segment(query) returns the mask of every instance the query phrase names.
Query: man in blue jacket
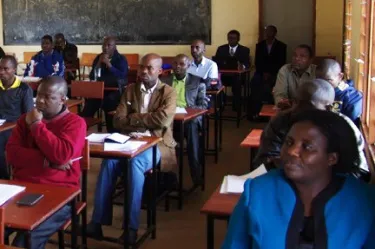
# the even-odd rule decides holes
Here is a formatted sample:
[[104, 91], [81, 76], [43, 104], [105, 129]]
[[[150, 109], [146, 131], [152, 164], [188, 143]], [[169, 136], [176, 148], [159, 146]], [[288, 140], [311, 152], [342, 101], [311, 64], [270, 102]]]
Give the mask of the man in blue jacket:
[[352, 81], [345, 82], [343, 79], [344, 74], [341, 72], [341, 68], [339, 63], [332, 59], [325, 59], [318, 66], [316, 70], [316, 76], [327, 81], [334, 87], [335, 91], [335, 101], [333, 105], [333, 110], [342, 113], [348, 117], [358, 126], [360, 121], [359, 120], [362, 113], [362, 102], [363, 94], [354, 87]]
[[31, 61], [29, 62], [25, 71], [24, 76], [38, 77], [43, 78], [54, 75], [57, 76], [64, 77], [65, 67], [63, 57], [57, 50], [54, 50], [52, 38], [50, 35], [45, 35], [42, 39], [41, 44], [42, 50], [32, 57]]
[[108, 112], [114, 111], [119, 103], [122, 92], [127, 82], [128, 68], [128, 64], [126, 58], [117, 51], [116, 45], [116, 41], [114, 37], [106, 37], [103, 42], [102, 49], [102, 53], [97, 56], [93, 62], [92, 69], [89, 76], [90, 80], [99, 81], [104, 81], [106, 87], [116, 88], [119, 90], [109, 90], [104, 92], [104, 97], [103, 101], [94, 99], [88, 99], [80, 116], [87, 117], [93, 117], [100, 108], [104, 109], [107, 128], [107, 131], [112, 132], [113, 128], [112, 115], [108, 115]]

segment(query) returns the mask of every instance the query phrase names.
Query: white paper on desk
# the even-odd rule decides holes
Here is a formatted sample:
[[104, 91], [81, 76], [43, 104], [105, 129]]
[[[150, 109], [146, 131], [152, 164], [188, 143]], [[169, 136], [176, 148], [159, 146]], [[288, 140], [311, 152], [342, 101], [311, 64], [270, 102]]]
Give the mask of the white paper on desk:
[[129, 134], [130, 136], [139, 137], [151, 137], [151, 134], [149, 130], [144, 131], [146, 132], [132, 132]]
[[267, 171], [264, 165], [265, 164], [261, 164], [258, 168], [247, 174], [239, 176], [231, 175], [225, 176], [223, 180], [223, 182], [221, 186], [220, 191], [221, 194], [234, 193], [242, 193], [244, 190], [244, 183], [245, 183], [247, 179], [253, 179], [257, 177], [266, 173], [267, 173]]
[[93, 133], [91, 134], [85, 138], [88, 139], [89, 142], [96, 143], [103, 143], [105, 139], [106, 138], [112, 134], [109, 133]]
[[5, 119], [0, 119], [0, 126], [4, 124], [6, 121]]
[[28, 82], [32, 83], [34, 82], [38, 82], [42, 79], [39, 77], [38, 77], [24, 76], [26, 77], [22, 77], [20, 78], [21, 82], [30, 83]]
[[2, 205], [11, 198], [18, 194], [19, 193], [25, 190], [25, 187], [23, 186], [14, 185], [4, 184], [0, 184], [0, 206]]
[[176, 107], [176, 114], [187, 114], [187, 112], [185, 108], [181, 107]]
[[105, 141], [112, 142], [116, 142], [122, 144], [126, 143], [130, 138], [129, 136], [118, 133], [114, 133], [110, 134], [107, 138], [106, 136]]
[[104, 143], [104, 151], [118, 151], [133, 152], [135, 151], [143, 145], [147, 143], [148, 142], [142, 141], [128, 141], [124, 144], [114, 143]]

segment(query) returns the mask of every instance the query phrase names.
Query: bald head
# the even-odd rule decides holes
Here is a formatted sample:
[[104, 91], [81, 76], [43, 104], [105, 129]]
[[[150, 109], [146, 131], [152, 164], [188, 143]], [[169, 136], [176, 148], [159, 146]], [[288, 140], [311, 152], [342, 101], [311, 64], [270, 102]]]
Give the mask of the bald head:
[[314, 79], [316, 80], [306, 81], [298, 88], [297, 96], [297, 100], [298, 106], [306, 105], [311, 107], [311, 105], [317, 109], [326, 110], [328, 105], [330, 105], [334, 102], [335, 94], [334, 90], [330, 83], [324, 80], [320, 79]]
[[203, 40], [197, 39], [199, 40], [194, 40], [191, 45], [191, 54], [194, 59], [194, 60], [197, 64], [200, 63], [205, 52], [205, 44]]
[[57, 76], [49, 76], [45, 78], [40, 82], [40, 86], [52, 89], [54, 93], [55, 92], [61, 94], [64, 98], [66, 97], [68, 92], [68, 88], [67, 83], [64, 78]]
[[317, 66], [316, 71], [316, 77], [328, 81], [334, 88], [338, 86], [338, 84], [342, 81], [343, 77], [343, 73], [341, 71], [341, 67], [339, 63], [335, 60], [331, 59], [325, 59]]
[[159, 55], [154, 53], [149, 53], [151, 54], [147, 54], [141, 59], [140, 68], [138, 72], [138, 75], [142, 82], [146, 88], [151, 88], [158, 82], [158, 78], [159, 76], [162, 72], [162, 59]]

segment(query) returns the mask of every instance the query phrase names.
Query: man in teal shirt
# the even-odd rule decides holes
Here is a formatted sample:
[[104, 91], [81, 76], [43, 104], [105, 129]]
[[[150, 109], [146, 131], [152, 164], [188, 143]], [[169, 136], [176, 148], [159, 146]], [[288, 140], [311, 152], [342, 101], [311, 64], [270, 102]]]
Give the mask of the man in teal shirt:
[[[173, 73], [170, 75], [162, 79], [162, 81], [172, 86], [177, 91], [177, 107], [199, 109], [207, 109], [208, 103], [206, 97], [206, 86], [202, 78], [186, 73], [190, 65], [190, 61], [188, 55], [180, 54], [176, 56], [172, 65]], [[192, 120], [184, 125], [184, 134], [187, 141], [187, 146], [188, 158], [190, 169], [190, 173], [194, 184], [199, 185], [202, 183], [201, 172], [201, 167], [199, 159], [199, 153], [203, 151], [203, 147], [200, 151], [199, 144], [199, 132], [202, 127], [202, 121], [201, 116], [193, 120]]]

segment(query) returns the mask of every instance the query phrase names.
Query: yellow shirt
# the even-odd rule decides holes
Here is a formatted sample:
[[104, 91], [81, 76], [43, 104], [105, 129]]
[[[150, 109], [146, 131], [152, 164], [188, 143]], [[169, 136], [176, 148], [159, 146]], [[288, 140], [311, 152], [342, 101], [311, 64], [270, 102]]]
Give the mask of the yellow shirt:
[[[11, 87], [7, 88], [10, 89], [18, 88], [20, 86], [21, 82], [21, 80], [17, 77], [16, 77], [14, 82]], [[0, 89], [5, 90], [6, 90], [4, 86], [3, 85], [2, 81], [0, 79]]]
[[177, 80], [177, 79], [174, 75], [173, 77], [173, 83], [172, 85], [175, 90], [176, 90], [177, 94], [177, 100], [176, 105], [179, 107], [183, 107], [184, 109], [187, 105], [185, 95], [185, 87], [186, 75], [185, 78], [181, 80]]

